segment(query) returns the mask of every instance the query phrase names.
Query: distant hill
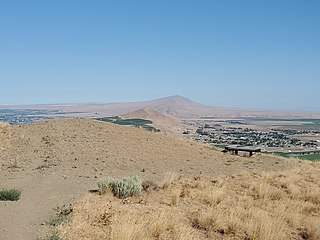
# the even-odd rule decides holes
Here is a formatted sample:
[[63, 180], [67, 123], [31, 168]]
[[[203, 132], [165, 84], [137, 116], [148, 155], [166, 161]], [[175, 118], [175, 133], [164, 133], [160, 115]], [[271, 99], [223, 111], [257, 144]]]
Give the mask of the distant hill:
[[153, 126], [161, 130], [161, 132], [168, 134], [168, 135], [181, 136], [182, 130], [182, 125], [181, 120], [177, 118], [164, 113], [159, 112], [152, 109], [148, 107], [141, 109], [127, 113], [128, 114], [121, 115], [121, 117], [125, 119], [136, 118], [140, 118], [150, 120], [153, 122]]
[[174, 116], [180, 118], [188, 118], [193, 117], [206, 116], [210, 113], [213, 113], [214, 108], [206, 106], [202, 104], [198, 103], [186, 98], [179, 96], [169, 96], [171, 97], [166, 97], [158, 99], [153, 100], [148, 102], [148, 107], [149, 107], [163, 113]]
[[73, 113], [70, 115], [83, 116], [112, 116], [121, 115], [144, 108], [150, 108], [159, 112], [164, 113], [179, 118], [217, 117], [266, 117], [289, 118], [303, 118], [307, 117], [312, 118], [320, 118], [320, 113], [296, 112], [287, 112], [265, 111], [254, 110], [236, 109], [217, 107], [213, 107], [204, 105], [183, 97], [181, 96], [171, 96], [147, 101], [135, 102], [96, 103], [68, 104], [57, 104], [35, 105], [0, 106], [0, 109], [28, 109], [51, 110], [59, 110]]

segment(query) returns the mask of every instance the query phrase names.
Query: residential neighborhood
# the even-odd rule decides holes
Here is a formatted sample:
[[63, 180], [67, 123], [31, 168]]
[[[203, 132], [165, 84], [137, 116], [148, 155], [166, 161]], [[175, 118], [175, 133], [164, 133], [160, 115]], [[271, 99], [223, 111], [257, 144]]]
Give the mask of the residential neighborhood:
[[250, 124], [237, 121], [223, 121], [229, 124], [226, 126], [221, 124], [204, 122], [200, 123], [193, 123], [196, 127], [196, 131], [186, 130], [184, 131], [184, 135], [188, 138], [196, 141], [208, 143], [220, 146], [232, 145], [260, 147], [266, 151], [281, 150], [303, 150], [318, 149], [320, 145], [319, 141], [315, 140], [302, 140], [295, 137], [300, 134], [319, 135], [320, 131], [314, 130], [315, 131], [303, 130], [304, 131], [289, 129], [273, 128], [269, 130], [262, 131], [247, 127], [234, 127], [231, 125], [235, 123], [244, 125], [248, 125]]

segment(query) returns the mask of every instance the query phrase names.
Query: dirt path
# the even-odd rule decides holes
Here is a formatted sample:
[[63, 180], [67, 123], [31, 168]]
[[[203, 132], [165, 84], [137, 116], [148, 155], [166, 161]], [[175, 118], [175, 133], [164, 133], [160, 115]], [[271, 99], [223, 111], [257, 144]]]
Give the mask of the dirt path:
[[43, 232], [47, 231], [49, 227], [45, 224], [55, 213], [55, 209], [60, 206], [67, 204], [80, 197], [90, 189], [95, 188], [96, 179], [76, 176], [68, 171], [59, 170], [49, 173], [39, 173], [31, 167], [18, 172], [13, 172], [3, 177], [1, 172], [1, 185], [8, 187], [17, 187], [17, 186], [23, 190], [20, 201], [14, 202], [0, 202], [0, 240], [12, 239], [19, 240], [34, 239]]
[[173, 171], [185, 177], [196, 176], [200, 174], [209, 176], [228, 175], [244, 171], [271, 171], [291, 168], [295, 164], [287, 160], [262, 155], [248, 158], [226, 155], [199, 144], [167, 137], [160, 134], [150, 133], [144, 130], [87, 120], [75, 119], [71, 120], [57, 120], [27, 124], [12, 127], [11, 147], [1, 154], [5, 162], [0, 165], [0, 187], [20, 187], [23, 191], [20, 201], [14, 202], [0, 202], [0, 240], [33, 240], [49, 229], [45, 223], [55, 214], [54, 209], [82, 197], [89, 189], [95, 189], [97, 180], [104, 176], [124, 177], [130, 175], [139, 175], [142, 179], [161, 180], [167, 172]]

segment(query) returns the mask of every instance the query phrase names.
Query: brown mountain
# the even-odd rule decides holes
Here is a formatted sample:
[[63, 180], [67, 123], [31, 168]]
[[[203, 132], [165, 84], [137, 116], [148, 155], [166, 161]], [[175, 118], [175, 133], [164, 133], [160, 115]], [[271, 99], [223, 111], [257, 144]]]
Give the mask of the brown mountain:
[[104, 103], [99, 104], [95, 103], [71, 104], [58, 104], [36, 105], [26, 105], [4, 106], [0, 106], [0, 110], [6, 108], [13, 109], [33, 109], [56, 110], [71, 112], [82, 112], [82, 114], [72, 114], [79, 116], [83, 115], [86, 116], [92, 116], [96, 115], [105, 116], [123, 115], [131, 111], [134, 111], [145, 108], [150, 108], [160, 112], [180, 118], [194, 118], [210, 116], [221, 117], [268, 117], [297, 118], [310, 117], [320, 118], [320, 113], [296, 112], [287, 112], [265, 111], [254, 110], [236, 109], [208, 106], [201, 104], [180, 96], [171, 96], [153, 100], [138, 102], [126, 102]]

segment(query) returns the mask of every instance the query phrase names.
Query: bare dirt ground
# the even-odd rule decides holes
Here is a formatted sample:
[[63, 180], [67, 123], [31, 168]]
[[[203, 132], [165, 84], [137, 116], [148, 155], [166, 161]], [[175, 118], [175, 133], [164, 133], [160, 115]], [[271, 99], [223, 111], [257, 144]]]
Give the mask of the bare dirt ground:
[[14, 187], [21, 188], [23, 192], [20, 200], [16, 202], [0, 202], [0, 240], [10, 239], [21, 240], [35, 239], [49, 228], [45, 223], [54, 215], [55, 208], [81, 198], [88, 190], [97, 188], [96, 184], [99, 178], [106, 176], [123, 177], [133, 175], [137, 175], [144, 179], [151, 179], [158, 180], [163, 179], [167, 172], [173, 171], [184, 177], [192, 177], [201, 175], [211, 177], [234, 174], [243, 171], [253, 172], [283, 170], [292, 168], [303, 163], [271, 156], [257, 155], [251, 158], [228, 155], [215, 151], [206, 146], [185, 140], [172, 138], [159, 133], [151, 133], [142, 129], [83, 119], [65, 119], [45, 121], [28, 124], [10, 126], [1, 137], [1, 143], [6, 143], [1, 153], [0, 178], [0, 188]]

